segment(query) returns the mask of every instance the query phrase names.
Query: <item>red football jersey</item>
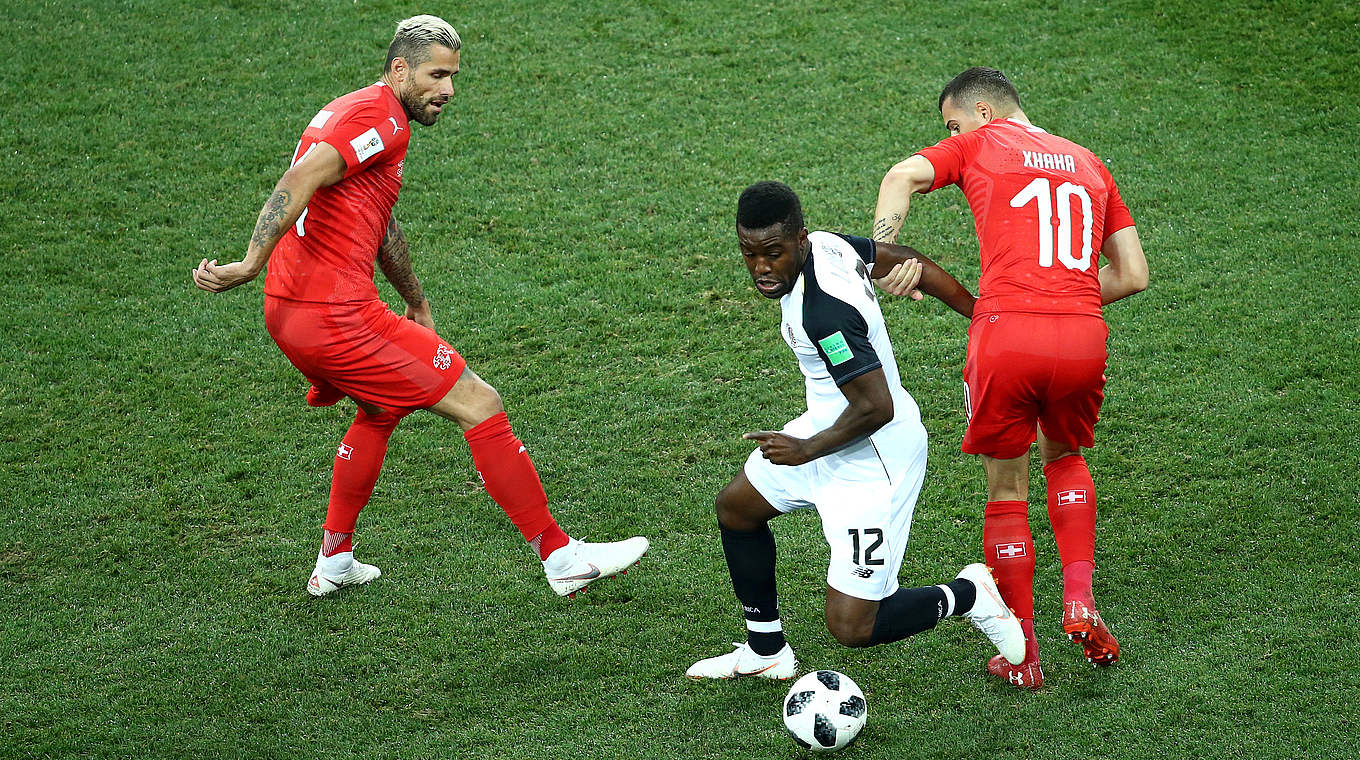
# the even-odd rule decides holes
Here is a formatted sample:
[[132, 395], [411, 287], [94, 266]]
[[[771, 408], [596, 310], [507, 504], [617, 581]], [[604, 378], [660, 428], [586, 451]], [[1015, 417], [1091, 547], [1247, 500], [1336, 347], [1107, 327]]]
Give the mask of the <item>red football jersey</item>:
[[267, 268], [265, 294], [295, 301], [322, 303], [346, 303], [376, 300], [379, 296], [374, 279], [374, 262], [399, 193], [410, 131], [405, 111], [389, 87], [380, 82], [337, 98], [316, 114], [303, 133], [291, 163], [296, 164], [318, 143], [325, 142], [339, 151], [347, 166], [344, 180], [315, 192], [302, 216], [277, 244]]
[[1112, 177], [1100, 159], [1082, 146], [1025, 123], [1002, 118], [962, 135], [952, 136], [918, 153], [932, 163], [936, 177], [930, 191], [957, 183], [971, 206], [980, 244], [981, 274], [974, 313], [1012, 312], [1087, 314], [1100, 315], [1099, 253], [1104, 241], [1113, 233], [1134, 223], [1131, 214], [1119, 195]]

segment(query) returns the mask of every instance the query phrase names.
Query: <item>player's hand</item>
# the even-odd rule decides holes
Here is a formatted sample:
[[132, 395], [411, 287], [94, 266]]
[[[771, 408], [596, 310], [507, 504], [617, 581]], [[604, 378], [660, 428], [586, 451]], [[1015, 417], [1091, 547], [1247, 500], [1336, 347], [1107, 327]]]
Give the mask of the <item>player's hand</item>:
[[431, 330], [435, 329], [430, 302], [426, 299], [414, 307], [408, 303], [405, 309], [405, 318], [409, 319]]
[[898, 296], [909, 296], [914, 300], [922, 300], [923, 294], [915, 288], [919, 284], [923, 270], [923, 266], [919, 260], [912, 258], [898, 264], [885, 276], [873, 281], [878, 287], [888, 293]]
[[248, 282], [256, 277], [258, 272], [253, 270], [243, 261], [219, 265], [216, 260], [211, 260], [204, 258], [196, 269], [192, 270], [192, 277], [195, 284], [198, 288], [211, 292], [222, 292]]
[[756, 431], [743, 434], [744, 439], [757, 441], [763, 456], [774, 464], [787, 465], [800, 465], [813, 459], [805, 449], [806, 440], [790, 436], [781, 432], [769, 431]]

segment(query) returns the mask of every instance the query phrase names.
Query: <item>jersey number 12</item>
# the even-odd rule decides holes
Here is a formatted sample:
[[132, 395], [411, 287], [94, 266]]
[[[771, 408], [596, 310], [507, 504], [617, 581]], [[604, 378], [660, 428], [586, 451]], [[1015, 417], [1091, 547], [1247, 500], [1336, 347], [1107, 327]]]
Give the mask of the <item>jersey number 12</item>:
[[[1053, 267], [1055, 241], [1058, 260], [1070, 270], [1086, 271], [1090, 267], [1093, 253], [1092, 236], [1093, 223], [1091, 198], [1083, 186], [1065, 181], [1054, 190], [1048, 178], [1041, 177], [1033, 180], [1010, 200], [1010, 207], [1021, 208], [1033, 201], [1037, 204], [1038, 220], [1039, 266]], [[1079, 256], [1073, 256], [1072, 214], [1074, 198], [1079, 200], [1081, 209], [1081, 250]], [[1057, 223], [1055, 231], [1053, 220], [1055, 206], [1057, 213]]]

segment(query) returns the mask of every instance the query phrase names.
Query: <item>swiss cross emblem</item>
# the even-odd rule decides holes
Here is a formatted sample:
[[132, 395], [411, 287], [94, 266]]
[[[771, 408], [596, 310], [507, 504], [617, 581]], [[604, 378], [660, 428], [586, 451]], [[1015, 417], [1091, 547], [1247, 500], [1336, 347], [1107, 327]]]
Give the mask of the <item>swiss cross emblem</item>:
[[996, 549], [997, 559], [1006, 559], [1017, 558], [1027, 556], [1026, 546], [1022, 541], [1013, 543], [999, 544]]
[[1079, 504], [1083, 504], [1087, 503], [1087, 496], [1085, 490], [1077, 489], [1073, 490], [1062, 491], [1057, 494], [1059, 505]]
[[444, 344], [437, 347], [437, 352], [433, 360], [433, 365], [436, 369], [443, 370], [447, 370], [451, 366], [452, 354], [452, 349]]
[[352, 447], [342, 442], [339, 447], [337, 453], [337, 457], [341, 459], [350, 460], [352, 452]]

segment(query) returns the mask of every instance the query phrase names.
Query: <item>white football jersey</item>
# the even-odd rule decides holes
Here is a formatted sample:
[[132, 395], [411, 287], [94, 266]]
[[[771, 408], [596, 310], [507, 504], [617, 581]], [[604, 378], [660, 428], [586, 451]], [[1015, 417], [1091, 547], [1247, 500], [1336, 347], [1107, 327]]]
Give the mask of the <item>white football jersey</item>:
[[869, 274], [876, 253], [873, 240], [817, 230], [809, 234], [811, 250], [793, 289], [780, 300], [782, 315], [781, 335], [797, 357], [805, 381], [808, 412], [799, 420], [815, 432], [831, 427], [849, 404], [839, 387], [865, 373], [882, 368], [894, 403], [894, 419], [871, 436], [829, 456], [851, 459], [877, 458], [893, 481], [911, 465], [907, 453], [915, 450], [914, 440], [921, 434], [919, 410], [914, 400], [902, 386], [894, 353]]

